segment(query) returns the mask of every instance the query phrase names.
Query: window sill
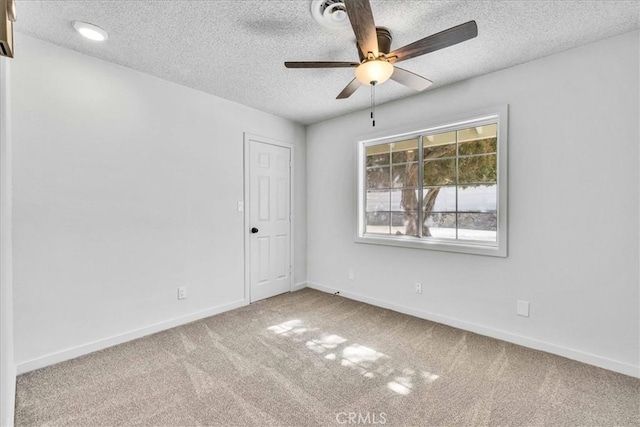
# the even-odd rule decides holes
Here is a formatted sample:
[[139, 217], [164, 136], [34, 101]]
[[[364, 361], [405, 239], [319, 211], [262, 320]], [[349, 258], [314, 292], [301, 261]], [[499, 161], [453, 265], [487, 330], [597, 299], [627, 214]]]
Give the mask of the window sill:
[[465, 241], [455, 242], [449, 240], [425, 239], [420, 239], [408, 236], [391, 236], [365, 235], [355, 237], [355, 243], [360, 243], [389, 246], [431, 250], [498, 257], [507, 257], [506, 245], [490, 244], [482, 242]]

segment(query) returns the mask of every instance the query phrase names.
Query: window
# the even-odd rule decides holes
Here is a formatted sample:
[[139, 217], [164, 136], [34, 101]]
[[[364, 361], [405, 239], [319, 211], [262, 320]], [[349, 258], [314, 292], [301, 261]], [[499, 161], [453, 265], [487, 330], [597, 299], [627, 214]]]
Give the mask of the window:
[[358, 242], [441, 250], [506, 257], [506, 146], [507, 110], [505, 106], [489, 114], [476, 115], [476, 118], [461, 120], [393, 136], [359, 141], [359, 177]]

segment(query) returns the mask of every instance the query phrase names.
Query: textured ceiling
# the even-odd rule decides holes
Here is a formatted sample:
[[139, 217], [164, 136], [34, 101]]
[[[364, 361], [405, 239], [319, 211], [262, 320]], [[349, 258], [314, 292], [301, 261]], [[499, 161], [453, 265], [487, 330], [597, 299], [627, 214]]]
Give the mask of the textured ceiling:
[[[329, 60], [358, 61], [354, 37], [350, 29], [330, 30], [314, 21], [310, 10], [311, 0], [224, 1], [220, 0], [176, 1], [129, 0], [109, 1], [74, 0], [70, 1], [41, 1], [17, 0], [18, 14], [16, 30], [59, 45], [302, 123], [307, 124], [368, 107], [371, 98], [368, 87], [361, 88], [348, 100], [335, 100], [336, 96], [353, 77], [353, 69], [285, 69], [283, 61]], [[597, 40], [638, 29], [640, 1], [437, 1], [371, 0], [376, 25], [389, 28], [393, 36], [392, 49], [473, 19], [477, 22], [479, 34], [477, 38], [449, 48], [403, 62], [400, 66], [434, 81], [431, 89], [511, 66]], [[108, 31], [110, 39], [103, 43], [88, 42], [74, 31], [71, 23], [76, 20], [93, 23]], [[377, 87], [376, 97], [379, 104], [416, 93], [392, 81]]]

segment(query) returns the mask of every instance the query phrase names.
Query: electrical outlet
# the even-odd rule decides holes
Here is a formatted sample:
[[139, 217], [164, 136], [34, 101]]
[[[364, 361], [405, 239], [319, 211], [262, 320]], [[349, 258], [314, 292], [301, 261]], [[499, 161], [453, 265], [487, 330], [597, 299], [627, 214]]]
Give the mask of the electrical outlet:
[[415, 285], [415, 293], [420, 294], [422, 294], [422, 283], [416, 282]]
[[355, 280], [355, 273], [353, 268], [350, 268], [348, 271], [348, 279], [351, 280]]
[[517, 303], [517, 315], [525, 317], [529, 317], [529, 305], [530, 305], [528, 301], [524, 301], [518, 300]]
[[244, 210], [244, 203], [242, 202], [237, 202], [237, 211], [239, 212], [243, 212]]
[[178, 299], [186, 299], [187, 295], [186, 293], [187, 291], [186, 287], [178, 287]]

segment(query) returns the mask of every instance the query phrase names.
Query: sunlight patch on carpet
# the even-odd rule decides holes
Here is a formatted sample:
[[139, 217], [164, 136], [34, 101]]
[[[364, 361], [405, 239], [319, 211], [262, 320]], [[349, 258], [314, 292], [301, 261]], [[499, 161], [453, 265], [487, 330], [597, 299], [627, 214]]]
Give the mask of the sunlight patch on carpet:
[[[411, 368], [402, 369], [394, 367], [389, 356], [372, 348], [356, 343], [347, 345], [348, 339], [336, 334], [322, 334], [318, 328], [311, 328], [299, 319], [292, 319], [267, 328], [267, 330], [281, 337], [286, 337], [295, 341], [304, 342], [307, 349], [317, 354], [329, 363], [334, 362], [339, 362], [341, 366], [355, 371], [367, 378], [372, 379], [379, 378], [383, 381], [388, 378], [394, 380], [380, 384], [400, 395], [409, 395], [414, 388], [414, 382], [419, 382], [423, 384], [429, 384], [435, 381], [440, 376], [427, 371], [420, 372]], [[320, 333], [320, 337], [312, 337]]]
[[269, 327], [267, 329], [272, 332], [278, 335], [285, 336], [300, 335], [306, 332], [307, 328], [302, 327], [302, 321], [298, 319], [287, 321], [280, 324]]
[[337, 335], [333, 334], [334, 335], [325, 335], [318, 339], [310, 340], [306, 342], [306, 346], [311, 350], [318, 353], [323, 353], [327, 350], [334, 349], [348, 340]]

